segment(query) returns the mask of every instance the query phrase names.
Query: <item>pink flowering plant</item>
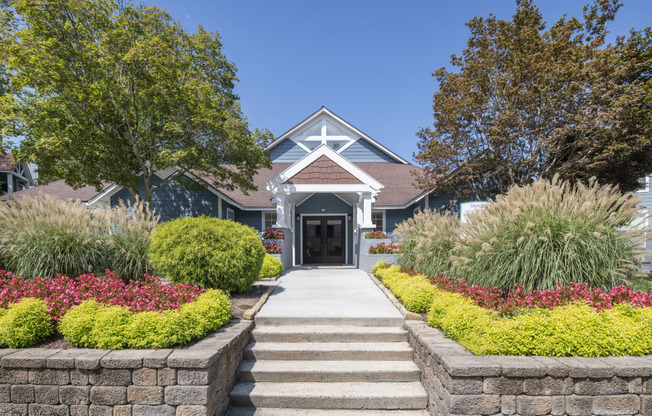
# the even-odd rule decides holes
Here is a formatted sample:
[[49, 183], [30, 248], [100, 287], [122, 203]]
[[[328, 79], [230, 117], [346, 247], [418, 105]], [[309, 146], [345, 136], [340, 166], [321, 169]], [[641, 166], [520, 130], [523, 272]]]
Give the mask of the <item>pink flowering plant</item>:
[[262, 234], [262, 238], [265, 239], [284, 239], [285, 237], [284, 232], [280, 229], [273, 228], [269, 228], [265, 230], [264, 230]]
[[386, 239], [389, 237], [381, 230], [376, 230], [365, 234], [365, 239]]
[[11, 304], [19, 302], [23, 298], [36, 298], [45, 301], [49, 313], [53, 320], [58, 321], [67, 311], [88, 299], [94, 299], [97, 303], [113, 306], [122, 306], [135, 313], [150, 311], [162, 312], [162, 311], [178, 309], [181, 305], [192, 302], [206, 290], [193, 285], [172, 283], [168, 284], [163, 282], [157, 277], [145, 275], [145, 281], [132, 281], [125, 283], [116, 273], [107, 270], [105, 276], [97, 276], [93, 274], [81, 275], [75, 279], [65, 276], [58, 275], [54, 278], [36, 278], [27, 280], [9, 272], [0, 270], [0, 309], [5, 309]]
[[393, 254], [397, 252], [399, 248], [399, 244], [392, 242], [388, 243], [380, 243], [374, 246], [373, 245], [369, 247], [369, 254]]
[[[631, 287], [619, 285], [607, 290], [597, 287], [592, 287], [586, 283], [570, 283], [566, 285], [559, 283], [552, 289], [527, 291], [517, 284], [508, 293], [495, 287], [489, 287], [470, 284], [464, 281], [456, 280], [439, 274], [434, 276], [429, 276], [428, 280], [439, 289], [447, 292], [456, 293], [474, 301], [478, 306], [497, 311], [503, 316], [512, 316], [518, 314], [527, 309], [546, 309], [551, 310], [559, 307], [582, 302], [598, 311], [603, 311], [622, 304], [637, 308], [643, 308], [652, 307], [652, 292], [635, 291]], [[406, 268], [402, 268], [401, 271], [411, 276], [418, 274], [416, 270]]]
[[267, 243], [263, 242], [265, 249], [268, 254], [281, 254], [282, 252], [281, 246], [276, 242], [269, 242]]

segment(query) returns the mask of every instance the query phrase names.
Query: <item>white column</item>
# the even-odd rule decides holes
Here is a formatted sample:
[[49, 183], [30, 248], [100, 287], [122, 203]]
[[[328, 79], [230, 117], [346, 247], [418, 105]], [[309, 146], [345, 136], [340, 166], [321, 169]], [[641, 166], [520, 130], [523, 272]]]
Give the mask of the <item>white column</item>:
[[372, 222], [372, 202], [374, 202], [374, 199], [369, 191], [362, 194], [362, 203], [363, 207], [362, 208], [363, 215], [362, 228], [374, 228], [374, 224]]
[[13, 177], [12, 173], [8, 173], [6, 174], [7, 178], [6, 180], [7, 186], [7, 194], [9, 194], [13, 192]]
[[286, 204], [286, 198], [284, 194], [279, 194], [275, 197], [276, 201], [277, 221], [275, 225], [276, 228], [288, 228], [288, 224], [286, 222], [285, 208]]

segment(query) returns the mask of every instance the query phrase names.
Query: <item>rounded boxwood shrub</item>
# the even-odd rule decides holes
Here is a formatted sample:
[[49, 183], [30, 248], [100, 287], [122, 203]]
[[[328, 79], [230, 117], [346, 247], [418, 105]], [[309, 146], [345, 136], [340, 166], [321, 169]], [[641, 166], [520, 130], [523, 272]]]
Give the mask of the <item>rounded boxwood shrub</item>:
[[260, 278], [272, 277], [280, 275], [284, 270], [282, 263], [274, 257], [268, 254], [266, 254], [264, 258], [263, 263], [260, 274]]
[[43, 300], [32, 298], [24, 298], [17, 303], [9, 305], [7, 309], [0, 310], [0, 348], [22, 348], [31, 346], [47, 338], [51, 335], [53, 327], [51, 318], [47, 310], [47, 305]]
[[235, 292], [244, 292], [250, 290], [252, 283], [258, 279], [265, 254], [265, 250], [261, 241], [254, 229], [231, 221], [203, 216], [176, 219], [159, 225], [152, 235], [150, 246], [150, 259], [157, 272], [176, 282], [197, 285], [204, 288], [215, 288]]
[[67, 341], [78, 347], [112, 349], [135, 348], [165, 348], [175, 345], [183, 345], [193, 340], [201, 338], [229, 322], [232, 310], [229, 298], [221, 290], [207, 290], [192, 302], [184, 304], [177, 310], [167, 310], [162, 312], [148, 311], [135, 314], [125, 307], [100, 305], [93, 300], [86, 300], [66, 313], [59, 323], [58, 329]]

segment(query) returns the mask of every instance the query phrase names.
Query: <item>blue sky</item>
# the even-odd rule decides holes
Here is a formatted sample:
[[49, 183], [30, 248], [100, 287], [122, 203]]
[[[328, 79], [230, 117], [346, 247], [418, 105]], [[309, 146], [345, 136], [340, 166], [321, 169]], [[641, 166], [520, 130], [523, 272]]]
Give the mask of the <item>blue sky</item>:
[[[142, 0], [147, 3], [164, 8], [188, 30], [195, 31], [198, 24], [221, 33], [227, 58], [237, 64], [240, 81], [236, 90], [241, 98], [243, 109], [252, 126], [271, 130], [276, 137], [323, 105], [410, 161], [416, 148], [415, 132], [432, 122], [432, 97], [437, 85], [431, 74], [437, 68], [449, 65], [449, 57], [462, 51], [469, 36], [465, 23], [475, 16], [487, 16], [491, 13], [509, 20], [515, 9], [515, 0], [465, 0], [451, 1], [433, 0], [377, 1], [347, 0], [314, 1], [214, 0]], [[612, 34], [627, 34], [630, 28], [640, 29], [651, 24], [652, 0], [624, 0], [624, 5], [610, 26]], [[546, 21], [552, 23], [564, 14], [581, 17], [582, 6], [590, 0], [537, 0], [539, 7]]]

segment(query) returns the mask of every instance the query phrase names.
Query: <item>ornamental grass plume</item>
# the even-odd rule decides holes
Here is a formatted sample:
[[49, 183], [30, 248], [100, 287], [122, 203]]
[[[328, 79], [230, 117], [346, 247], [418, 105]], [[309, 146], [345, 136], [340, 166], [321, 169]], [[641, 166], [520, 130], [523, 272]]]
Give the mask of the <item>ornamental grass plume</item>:
[[449, 213], [442, 214], [432, 210], [417, 212], [414, 217], [400, 223], [394, 232], [401, 246], [401, 250], [398, 254], [398, 262], [404, 267], [417, 270], [425, 275], [434, 275], [438, 273], [447, 273], [451, 268], [450, 251], [459, 240], [460, 230], [460, 221], [456, 215]]
[[641, 200], [630, 192], [623, 194], [614, 186], [600, 185], [592, 178], [587, 185], [563, 181], [556, 176], [550, 180], [538, 180], [528, 186], [514, 186], [504, 195], [500, 195], [481, 211], [471, 214], [462, 229], [462, 236], [452, 251], [452, 271], [455, 277], [465, 280], [472, 284], [496, 287], [508, 292], [517, 284], [525, 291], [553, 289], [559, 284], [582, 283], [607, 289], [640, 275], [640, 264], [643, 253], [644, 231], [638, 224], [642, 222], [637, 205]]
[[47, 276], [52, 277], [58, 274], [74, 276], [95, 272], [99, 273], [107, 269], [115, 270], [123, 279], [143, 279], [145, 274], [153, 271], [147, 257], [149, 239], [159, 217], [150, 212], [141, 201], [126, 205], [121, 202], [119, 206], [109, 209], [100, 208], [91, 210], [83, 203], [66, 201], [40, 193], [36, 198], [25, 197], [0, 203], [0, 265], [26, 278]]

